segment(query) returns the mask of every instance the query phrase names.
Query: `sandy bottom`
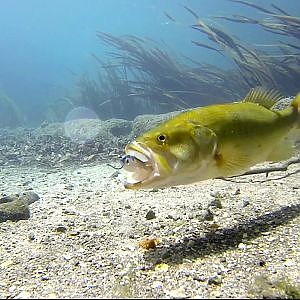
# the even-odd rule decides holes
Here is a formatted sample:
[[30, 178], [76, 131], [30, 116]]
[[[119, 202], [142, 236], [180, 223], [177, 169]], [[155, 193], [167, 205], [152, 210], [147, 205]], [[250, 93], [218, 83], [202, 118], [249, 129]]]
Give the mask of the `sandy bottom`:
[[[8, 194], [32, 190], [40, 196], [40, 200], [30, 205], [31, 216], [29, 220], [15, 222], [8, 221], [0, 224], [0, 298], [43, 298], [140, 297], [171, 298], [194, 297], [246, 297], [267, 293], [257, 280], [263, 276], [269, 280], [284, 278], [295, 284], [300, 283], [300, 164], [290, 166], [288, 172], [271, 173], [267, 179], [265, 175], [245, 176], [228, 181], [222, 180], [210, 180], [193, 185], [159, 190], [143, 191], [125, 190], [111, 168], [105, 165], [55, 169], [1, 167], [0, 182], [0, 192]], [[161, 241], [156, 250], [144, 250], [138, 242], [146, 238], [156, 238]]]

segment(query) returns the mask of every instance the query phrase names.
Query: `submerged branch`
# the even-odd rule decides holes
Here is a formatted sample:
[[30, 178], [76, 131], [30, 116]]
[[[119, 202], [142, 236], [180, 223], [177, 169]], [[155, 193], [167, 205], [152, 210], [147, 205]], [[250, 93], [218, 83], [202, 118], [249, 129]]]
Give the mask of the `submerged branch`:
[[232, 178], [244, 176], [259, 174], [266, 174], [267, 177], [270, 172], [284, 171], [288, 171], [287, 170], [290, 165], [300, 163], [300, 155], [299, 157], [295, 157], [288, 160], [284, 162], [274, 166], [269, 166], [262, 168], [253, 169], [246, 172], [240, 175], [231, 176], [228, 178]]

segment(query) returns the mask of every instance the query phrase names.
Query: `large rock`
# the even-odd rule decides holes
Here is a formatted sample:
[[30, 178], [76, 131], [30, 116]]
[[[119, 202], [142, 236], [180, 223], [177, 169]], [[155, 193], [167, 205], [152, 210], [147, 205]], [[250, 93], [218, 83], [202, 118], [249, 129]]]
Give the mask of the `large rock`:
[[23, 220], [29, 219], [30, 216], [29, 205], [35, 202], [40, 198], [36, 193], [32, 192], [25, 192], [21, 194], [10, 195], [0, 198], [0, 222], [4, 222], [8, 220], [14, 221]]
[[118, 137], [124, 135], [129, 135], [132, 129], [132, 122], [127, 120], [119, 119], [111, 119], [104, 121], [97, 119], [77, 119], [73, 120], [67, 121], [63, 123], [54, 123], [42, 126], [34, 130], [34, 135], [41, 135], [62, 136], [70, 138], [73, 142], [83, 142], [92, 140], [96, 137], [103, 137], [104, 140], [106, 140], [113, 137], [113, 136]]
[[178, 111], [174, 111], [176, 112], [165, 113], [167, 114], [153, 115], [142, 115], [138, 116], [133, 120], [133, 124], [132, 128], [134, 136], [138, 136], [151, 129], [163, 122], [175, 116], [181, 112]]
[[132, 121], [130, 121], [122, 119], [111, 119], [104, 121], [103, 126], [103, 127], [114, 136], [119, 137], [129, 136], [131, 134], [132, 128]]

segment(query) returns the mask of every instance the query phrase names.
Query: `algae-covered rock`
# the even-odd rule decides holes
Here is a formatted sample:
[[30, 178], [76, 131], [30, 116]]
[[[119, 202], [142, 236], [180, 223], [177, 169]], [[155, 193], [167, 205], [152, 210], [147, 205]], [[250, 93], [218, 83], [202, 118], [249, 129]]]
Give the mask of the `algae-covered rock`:
[[175, 112], [165, 113], [167, 114], [153, 115], [141, 115], [136, 117], [133, 122], [133, 135], [138, 136], [151, 129], [163, 122], [175, 116], [181, 112], [176, 111]]
[[29, 219], [30, 215], [29, 207], [27, 201], [25, 200], [16, 199], [14, 201], [1, 204], [0, 207], [0, 222], [4, 222], [8, 220], [15, 221]]
[[75, 142], [84, 142], [94, 140], [95, 138], [100, 139], [106, 140], [121, 136], [128, 135], [131, 133], [132, 127], [132, 122], [127, 120], [119, 119], [111, 119], [104, 121], [97, 119], [75, 119], [60, 123], [46, 124], [34, 130], [34, 135], [42, 135], [61, 136], [69, 138]]
[[132, 121], [130, 121], [122, 119], [111, 119], [104, 121], [104, 126], [112, 135], [117, 137], [130, 135], [132, 128]]
[[49, 136], [55, 136], [53, 137], [59, 136], [63, 136], [64, 134], [64, 128], [63, 123], [53, 123], [47, 124], [43, 123], [41, 126], [33, 130], [33, 135], [38, 136], [44, 135]]
[[21, 199], [27, 201], [28, 205], [29, 205], [39, 200], [40, 198], [37, 194], [31, 191], [26, 191], [28, 192], [23, 192], [23, 193], [19, 195], [19, 199]]
[[32, 192], [23, 192], [25, 193], [5, 196], [1, 198], [0, 199], [0, 222], [4, 222], [8, 220], [15, 221], [28, 219], [30, 216], [29, 205], [33, 203], [38, 200], [39, 200], [39, 196], [36, 193]]
[[266, 276], [260, 275], [255, 278], [253, 285], [250, 289], [249, 293], [251, 298], [278, 299], [300, 299], [300, 288], [299, 284], [294, 284], [291, 280], [287, 278], [283, 278], [271, 279]]

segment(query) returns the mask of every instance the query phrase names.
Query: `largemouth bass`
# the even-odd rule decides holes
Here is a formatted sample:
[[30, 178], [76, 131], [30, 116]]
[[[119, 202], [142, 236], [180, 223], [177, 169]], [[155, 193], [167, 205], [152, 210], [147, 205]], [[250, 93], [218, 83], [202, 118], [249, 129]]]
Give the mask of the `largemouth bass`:
[[243, 100], [239, 102], [213, 105], [194, 109], [181, 113], [137, 138], [125, 147], [125, 153], [131, 157], [136, 157], [139, 161], [129, 168], [130, 172], [125, 171], [125, 187], [130, 189], [149, 188], [156, 188], [188, 184], [207, 179], [240, 175], [247, 171], [256, 164], [268, 161], [279, 161], [287, 159], [293, 155], [293, 148], [295, 140], [300, 139], [300, 93], [295, 97], [290, 106], [282, 110], [272, 110], [272, 106], [281, 98], [278, 92], [257, 88], [251, 90]]

